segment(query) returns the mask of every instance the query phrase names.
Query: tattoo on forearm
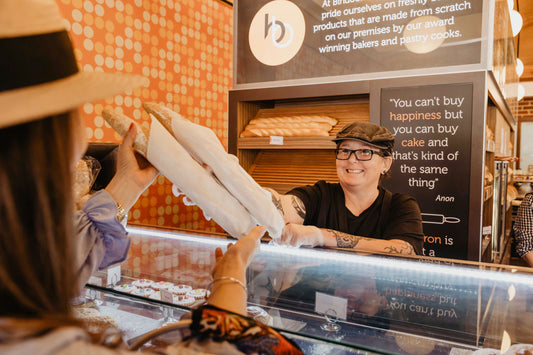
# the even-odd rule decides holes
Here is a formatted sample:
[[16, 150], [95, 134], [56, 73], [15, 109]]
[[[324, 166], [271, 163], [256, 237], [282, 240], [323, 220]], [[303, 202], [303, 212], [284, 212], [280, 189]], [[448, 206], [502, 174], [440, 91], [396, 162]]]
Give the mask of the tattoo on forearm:
[[405, 243], [399, 248], [398, 248], [394, 246], [388, 246], [384, 248], [385, 251], [392, 254], [398, 254], [415, 255], [414, 249], [411, 244]]
[[328, 229], [328, 231], [334, 235], [336, 239], [337, 243], [337, 246], [343, 248], [355, 248], [359, 242], [363, 237], [351, 235], [346, 233], [344, 233], [337, 231]]
[[305, 219], [305, 206], [302, 201], [298, 198], [294, 196], [292, 196], [291, 201], [292, 201], [292, 205], [297, 213], [300, 218]]
[[[358, 244], [361, 240], [371, 241], [376, 239], [359, 236], [352, 235], [334, 230], [328, 229], [327, 231], [331, 233], [336, 237], [337, 247], [342, 248], [356, 248]], [[412, 245], [404, 241], [399, 247], [397, 244], [393, 245], [379, 246], [380, 250], [375, 251], [381, 251], [393, 254], [415, 255], [416, 254]], [[386, 242], [385, 240], [381, 240], [382, 242]]]

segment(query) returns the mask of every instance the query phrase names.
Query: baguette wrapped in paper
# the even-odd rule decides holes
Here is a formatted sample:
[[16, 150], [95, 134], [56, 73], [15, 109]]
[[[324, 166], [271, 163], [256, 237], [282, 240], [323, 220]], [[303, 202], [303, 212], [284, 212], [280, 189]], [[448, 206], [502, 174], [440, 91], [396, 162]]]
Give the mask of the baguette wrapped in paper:
[[[227, 153], [217, 137], [212, 130], [185, 119], [177, 113], [161, 105], [152, 103], [143, 103], [144, 109], [156, 118], [196, 160], [209, 166], [218, 180], [242, 205], [259, 224], [264, 225], [271, 237], [275, 239], [279, 238], [285, 223], [283, 218], [272, 202], [271, 195], [260, 187], [253, 179], [239, 164], [235, 157]], [[188, 195], [187, 191], [181, 190]]]
[[[146, 136], [139, 128], [137, 138], [139, 138], [139, 133], [146, 138], [146, 145], [138, 144], [136, 139], [134, 146], [153, 165], [201, 208], [203, 212], [217, 222], [227, 233], [238, 239], [247, 234], [255, 227], [256, 223], [245, 208], [207, 171], [195, 160], [191, 156], [161, 124], [157, 119], [152, 119], [150, 130]], [[123, 137], [132, 120], [126, 116], [109, 109], [104, 109], [103, 115], [107, 122]], [[140, 142], [144, 141], [141, 137]]]

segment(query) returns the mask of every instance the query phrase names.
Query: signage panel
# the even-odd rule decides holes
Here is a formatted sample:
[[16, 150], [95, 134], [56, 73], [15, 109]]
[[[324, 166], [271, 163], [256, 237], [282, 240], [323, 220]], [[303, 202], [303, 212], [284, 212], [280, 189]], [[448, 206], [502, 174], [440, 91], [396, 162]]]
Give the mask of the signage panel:
[[236, 84], [244, 84], [369, 73], [475, 64], [481, 64], [482, 13], [484, 1], [464, 0], [391, 0], [387, 1], [365, 0], [239, 0], [236, 4]]
[[467, 259], [471, 154], [473, 85], [469, 83], [409, 87], [387, 88], [381, 89], [381, 125], [389, 129], [395, 136], [395, 145], [390, 179], [386, 180], [384, 185], [391, 191], [406, 193], [416, 198], [421, 210], [425, 237], [424, 248], [424, 255], [458, 259]]

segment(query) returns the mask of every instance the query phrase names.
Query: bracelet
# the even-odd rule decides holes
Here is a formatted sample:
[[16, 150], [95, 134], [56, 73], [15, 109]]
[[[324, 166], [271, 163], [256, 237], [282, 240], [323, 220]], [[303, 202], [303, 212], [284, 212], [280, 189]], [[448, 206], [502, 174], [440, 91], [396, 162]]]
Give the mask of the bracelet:
[[116, 217], [119, 222], [120, 223], [124, 225], [125, 225], [124, 221], [125, 222], [127, 223], [128, 214], [126, 210], [124, 209], [120, 203], [116, 202], [117, 208], [117, 213]]
[[245, 292], [247, 292], [247, 288], [245, 284], [241, 281], [235, 278], [231, 277], [220, 277], [215, 279], [208, 284], [207, 289], [210, 289], [212, 285], [218, 281], [224, 281], [224, 280], [233, 282], [238, 284], [243, 288]]

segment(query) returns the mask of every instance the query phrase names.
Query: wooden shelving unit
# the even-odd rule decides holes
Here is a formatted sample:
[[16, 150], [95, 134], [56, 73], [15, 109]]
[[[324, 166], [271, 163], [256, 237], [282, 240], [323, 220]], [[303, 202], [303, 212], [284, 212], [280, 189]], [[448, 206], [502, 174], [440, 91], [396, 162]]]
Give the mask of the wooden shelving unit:
[[[343, 126], [354, 121], [369, 121], [369, 109], [368, 98], [362, 98], [354, 95], [343, 100], [323, 98], [316, 98], [315, 102], [310, 102], [309, 98], [302, 99], [280, 100], [266, 98], [258, 101], [237, 101], [236, 106], [236, 121], [233, 126], [237, 129], [236, 142], [228, 142], [236, 147], [236, 155], [239, 159], [240, 163], [261, 186], [272, 188], [279, 192], [284, 193], [295, 187], [314, 183], [321, 179], [330, 182], [338, 182], [333, 151], [336, 146], [332, 139]], [[312, 115], [328, 116], [336, 119], [337, 123], [329, 133], [329, 136], [303, 137], [284, 137], [274, 140], [270, 137], [238, 137], [251, 119], [256, 118], [287, 116], [303, 116]]]
[[[494, 226], [493, 224], [494, 186], [494, 158], [495, 140], [485, 138], [485, 155], [484, 160], [485, 162], [483, 192], [482, 220], [483, 232], [482, 236], [481, 257], [482, 261], [491, 262], [495, 259], [492, 250], [492, 235]], [[496, 119], [497, 109], [490, 101], [487, 110], [485, 132], [485, 137], [487, 137], [487, 133], [489, 129], [494, 132], [496, 124]]]

